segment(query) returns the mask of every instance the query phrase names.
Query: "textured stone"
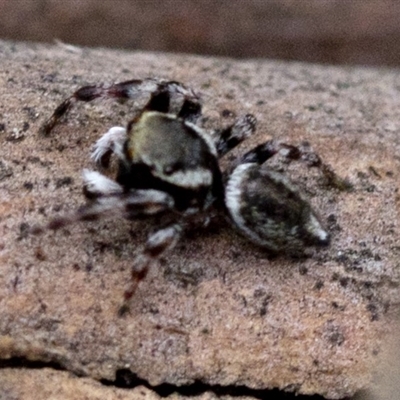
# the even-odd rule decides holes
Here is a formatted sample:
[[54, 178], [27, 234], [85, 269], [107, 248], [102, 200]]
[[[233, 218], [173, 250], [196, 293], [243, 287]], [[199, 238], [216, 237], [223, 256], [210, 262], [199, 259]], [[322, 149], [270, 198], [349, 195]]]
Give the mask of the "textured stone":
[[[74, 400], [78, 399], [93, 400], [158, 400], [162, 398], [149, 389], [143, 386], [138, 386], [131, 390], [109, 387], [107, 387], [92, 379], [88, 378], [79, 378], [68, 372], [49, 369], [30, 370], [6, 368], [1, 371], [0, 376], [0, 398], [5, 400], [18, 399], [31, 399], [34, 392], [34, 398], [50, 400]], [[191, 397], [194, 400], [214, 400], [219, 398], [214, 393], [206, 392], [200, 395]], [[168, 400], [179, 400], [187, 398], [177, 393], [173, 393], [168, 396]], [[234, 397], [238, 400], [250, 400], [250, 397]], [[228, 396], [224, 396], [225, 400], [233, 399], [233, 397]]]
[[[114, 380], [116, 371], [128, 369], [152, 385], [166, 383], [181, 385], [198, 381], [212, 385], [242, 385], [253, 389], [278, 388], [303, 394], [317, 393], [330, 398], [341, 398], [367, 386], [380, 348], [380, 339], [390, 320], [385, 310], [398, 301], [399, 241], [399, 194], [400, 102], [398, 70], [343, 68], [259, 60], [250, 61], [92, 49], [0, 42], [0, 359], [19, 358], [30, 361], [55, 362], [70, 372], [96, 379]], [[156, 76], [182, 81], [202, 93], [208, 127], [229, 123], [231, 114], [255, 113], [259, 121], [258, 133], [235, 154], [272, 137], [295, 144], [307, 141], [336, 174], [353, 185], [349, 191], [324, 178], [318, 170], [295, 162], [283, 168], [302, 186], [332, 235], [332, 243], [327, 249], [313, 249], [306, 260], [269, 259], [264, 252], [236, 234], [222, 219], [186, 239], [153, 270], [136, 295], [131, 314], [121, 319], [117, 315], [132, 260], [152, 226], [144, 222], [112, 221], [85, 223], [39, 237], [29, 235], [29, 227], [82, 205], [80, 170], [92, 167], [88, 156], [92, 143], [111, 126], [128, 122], [132, 106], [101, 102], [76, 106], [70, 117], [57, 127], [49, 139], [37, 135], [38, 128], [60, 102], [82, 85], [147, 77]]]

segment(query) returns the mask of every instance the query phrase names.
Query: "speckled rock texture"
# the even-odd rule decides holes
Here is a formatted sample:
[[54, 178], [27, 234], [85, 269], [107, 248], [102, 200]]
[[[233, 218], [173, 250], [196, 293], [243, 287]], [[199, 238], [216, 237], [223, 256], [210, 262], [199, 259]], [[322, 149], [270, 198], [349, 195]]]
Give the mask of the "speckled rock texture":
[[[238, 61], [214, 58], [0, 42], [0, 358], [56, 364], [69, 372], [99, 380], [113, 381], [118, 371], [129, 371], [152, 386], [166, 383], [179, 386], [199, 382], [207, 385], [238, 386], [254, 389], [276, 388], [301, 394], [317, 394], [334, 399], [344, 398], [369, 385], [372, 368], [380, 354], [382, 336], [392, 326], [388, 311], [398, 304], [399, 258], [400, 74], [395, 70], [332, 67], [262, 60]], [[49, 138], [38, 135], [39, 126], [62, 100], [83, 85], [155, 76], [181, 81], [202, 93], [206, 128], [229, 124], [234, 116], [252, 112], [259, 120], [258, 133], [222, 162], [224, 169], [234, 156], [272, 137], [293, 144], [309, 143], [338, 178], [330, 179], [318, 169], [301, 162], [284, 163], [274, 159], [264, 167], [278, 168], [295, 180], [311, 201], [333, 238], [329, 248], [309, 250], [308, 258], [295, 260], [282, 256], [271, 259], [263, 250], [249, 243], [221, 219], [183, 239], [176, 249], [158, 264], [137, 291], [130, 314], [121, 319], [117, 313], [130, 272], [130, 264], [153, 226], [149, 223], [112, 220], [79, 224], [40, 236], [29, 235], [30, 227], [77, 208], [84, 200], [81, 191], [81, 170], [93, 167], [89, 157], [92, 144], [111, 126], [125, 124], [136, 109], [132, 103], [121, 105], [109, 101], [78, 105]]]

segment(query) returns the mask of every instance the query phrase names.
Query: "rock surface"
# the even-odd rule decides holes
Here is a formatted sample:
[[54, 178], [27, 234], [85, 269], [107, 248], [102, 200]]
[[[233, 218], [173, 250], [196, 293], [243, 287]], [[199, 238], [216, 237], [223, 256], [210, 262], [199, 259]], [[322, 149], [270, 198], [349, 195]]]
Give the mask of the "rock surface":
[[[318, 394], [338, 400], [368, 386], [383, 334], [392, 322], [386, 310], [398, 302], [399, 262], [400, 78], [397, 70], [328, 67], [261, 60], [248, 61], [159, 54], [0, 42], [0, 359], [48, 362], [75, 374], [112, 382], [118, 372], [129, 370], [152, 386], [163, 384], [188, 385], [194, 382], [222, 386], [237, 385], [255, 389], [277, 388], [302, 394]], [[271, 259], [264, 252], [237, 235], [223, 220], [193, 233], [156, 267], [137, 292], [131, 313], [122, 319], [117, 316], [132, 259], [151, 228], [147, 223], [110, 220], [76, 225], [38, 237], [29, 234], [29, 227], [72, 210], [83, 203], [80, 174], [83, 168], [93, 168], [88, 155], [94, 141], [111, 126], [128, 122], [134, 106], [101, 102], [79, 105], [48, 139], [37, 134], [40, 125], [63, 99], [82, 85], [119, 81], [155, 76], [181, 81], [202, 93], [207, 127], [227, 124], [233, 116], [251, 112], [259, 119], [258, 133], [234, 154], [272, 137], [294, 144], [308, 142], [329, 167], [352, 186], [348, 190], [300, 161], [286, 166], [270, 164], [286, 170], [306, 193], [332, 235], [332, 244], [326, 249], [311, 249], [308, 259], [294, 260], [282, 257]], [[10, 370], [2, 369], [0, 375], [3, 382]]]

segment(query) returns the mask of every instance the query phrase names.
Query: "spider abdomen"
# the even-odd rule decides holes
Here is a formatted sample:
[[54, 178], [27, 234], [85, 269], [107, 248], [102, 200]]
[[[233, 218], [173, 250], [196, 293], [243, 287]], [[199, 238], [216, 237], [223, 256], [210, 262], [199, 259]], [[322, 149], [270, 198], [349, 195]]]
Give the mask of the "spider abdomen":
[[267, 170], [254, 163], [246, 163], [238, 166], [230, 176], [226, 186], [225, 201], [228, 212], [234, 224], [242, 234], [255, 243], [273, 252], [281, 252], [299, 249], [310, 244], [325, 245], [329, 243], [329, 236], [308, 202], [291, 182], [279, 173]]

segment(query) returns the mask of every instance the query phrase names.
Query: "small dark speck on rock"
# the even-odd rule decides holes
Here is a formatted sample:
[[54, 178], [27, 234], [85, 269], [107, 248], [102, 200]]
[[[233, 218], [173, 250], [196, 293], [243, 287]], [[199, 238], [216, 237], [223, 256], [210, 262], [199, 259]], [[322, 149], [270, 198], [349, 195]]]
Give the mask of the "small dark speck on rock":
[[231, 110], [225, 109], [224, 109], [221, 114], [222, 116], [222, 117], [226, 118], [234, 116], [234, 114]]
[[27, 238], [29, 234], [30, 230], [30, 228], [29, 224], [25, 223], [21, 223], [19, 227], [19, 235], [17, 239], [17, 240], [21, 240]]
[[29, 119], [34, 120], [36, 120], [38, 118], [38, 114], [35, 108], [26, 106], [25, 108], [24, 106], [22, 110], [28, 115]]
[[56, 180], [56, 187], [57, 189], [64, 186], [68, 186], [72, 184], [73, 183], [73, 179], [70, 177], [64, 177]]
[[341, 286], [343, 287], [347, 287], [347, 286], [349, 282], [349, 278], [345, 277], [342, 278], [341, 277], [339, 281]]
[[323, 286], [324, 288], [324, 282], [320, 280], [318, 280], [315, 285], [314, 287], [316, 290], [320, 290]]
[[35, 251], [35, 256], [37, 260], [41, 261], [45, 261], [47, 259], [46, 255], [41, 247], [37, 247]]
[[27, 162], [33, 163], [36, 164], [34, 163], [38, 163], [40, 162], [40, 158], [35, 156], [31, 156], [27, 158]]
[[0, 132], [5, 132], [6, 126], [4, 123], [0, 123]]
[[25, 132], [30, 128], [30, 124], [29, 123], [25, 121], [23, 124], [22, 131]]
[[327, 219], [328, 222], [331, 223], [335, 223], [337, 220], [336, 216], [334, 214], [330, 214]]
[[23, 185], [24, 188], [28, 190], [32, 190], [33, 188], [33, 184], [30, 182], [25, 182]]
[[377, 261], [381, 261], [382, 259], [380, 255], [379, 254], [375, 254], [374, 256], [374, 260]]
[[381, 178], [381, 176], [375, 167], [371, 165], [368, 169], [371, 173], [373, 175], [376, 177]]
[[92, 271], [93, 267], [94, 266], [90, 263], [89, 263], [85, 265], [85, 270], [88, 272]]
[[367, 192], [371, 193], [375, 192], [376, 188], [376, 187], [375, 185], [371, 185], [367, 187], [366, 190]]
[[55, 205], [54, 205], [52, 209], [54, 210], [52, 211], [58, 212], [62, 209], [62, 205], [61, 204], [57, 204]]
[[336, 272], [332, 274], [332, 278], [331, 279], [332, 281], [336, 281], [339, 280], [340, 277], [338, 273], [337, 274]]
[[334, 345], [341, 346], [345, 340], [343, 334], [339, 331], [331, 331], [328, 337], [329, 342], [333, 344]]
[[370, 316], [371, 321], [377, 321], [379, 318], [378, 312], [378, 308], [376, 304], [372, 303], [370, 303], [367, 305], [367, 309], [371, 314], [371, 318]]
[[0, 159], [0, 181], [1, 181], [12, 176], [13, 174], [13, 170], [5, 165]]
[[300, 275], [306, 275], [308, 271], [307, 267], [306, 267], [302, 265], [302, 266], [299, 267], [299, 271]]
[[56, 75], [58, 74], [54, 73], [49, 73], [51, 74], [46, 74], [41, 76], [43, 82], [47, 82], [54, 83]]

